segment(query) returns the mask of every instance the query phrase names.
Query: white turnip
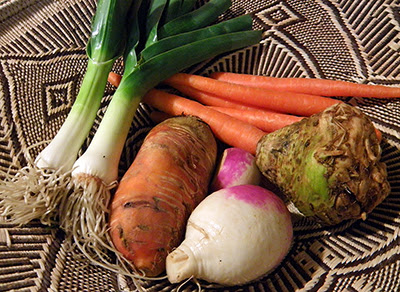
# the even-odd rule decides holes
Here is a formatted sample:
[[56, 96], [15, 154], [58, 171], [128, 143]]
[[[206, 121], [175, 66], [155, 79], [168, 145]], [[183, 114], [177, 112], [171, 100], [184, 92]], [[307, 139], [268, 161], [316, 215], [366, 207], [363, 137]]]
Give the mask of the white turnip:
[[293, 230], [290, 213], [281, 199], [273, 193], [259, 186], [251, 185], [241, 185], [219, 190], [211, 194], [199, 204], [190, 216], [186, 231], [185, 239], [178, 248], [168, 255], [166, 265], [168, 279], [172, 283], [178, 283], [191, 277], [228, 286], [239, 285], [247, 283], [257, 279], [271, 271], [280, 263], [290, 250], [293, 234]]
[[213, 192], [223, 188], [226, 188], [238, 185], [250, 184], [253, 185], [259, 185], [261, 178], [261, 173], [258, 168], [255, 161], [255, 156], [248, 152], [239, 148], [233, 147], [224, 150], [219, 164], [213, 179], [210, 190]]

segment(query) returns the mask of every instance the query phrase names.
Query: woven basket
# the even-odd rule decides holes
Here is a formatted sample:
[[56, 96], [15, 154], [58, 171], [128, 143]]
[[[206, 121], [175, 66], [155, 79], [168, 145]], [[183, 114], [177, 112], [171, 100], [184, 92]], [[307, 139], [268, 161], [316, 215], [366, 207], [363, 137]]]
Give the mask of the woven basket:
[[[203, 74], [221, 70], [284, 77], [312, 77], [345, 80], [361, 83], [395, 85], [400, 85], [400, 5], [394, 0], [233, 0], [232, 8], [221, 18], [226, 19], [246, 13], [253, 15], [255, 28], [264, 30], [263, 40], [257, 45], [209, 60], [190, 69], [190, 73]], [[62, 124], [75, 98], [87, 64], [85, 49], [90, 30], [90, 23], [96, 7], [95, 0], [2, 0], [0, 4], [0, 169], [6, 171], [25, 164], [30, 157], [35, 157], [44, 146], [40, 142], [50, 140]], [[383, 134], [383, 160], [387, 163], [392, 193], [365, 221], [348, 222], [329, 228], [322, 228], [304, 219], [296, 222], [294, 245], [285, 260], [271, 273], [258, 281], [242, 287], [220, 288], [203, 282], [201, 287], [209, 291], [400, 291], [400, 240], [399, 236], [400, 214], [400, 152], [400, 103], [398, 99], [389, 100], [353, 99], [345, 100], [365, 112]], [[134, 291], [135, 287], [129, 279], [76, 258], [68, 251], [62, 231], [35, 223], [20, 227], [10, 225], [0, 220], [0, 291]], [[131, 130], [120, 164], [120, 174], [124, 172], [132, 161], [144, 136], [153, 125], [149, 117], [150, 108], [141, 104]], [[142, 282], [147, 291], [173, 291], [179, 288], [166, 280]], [[96, 127], [115, 88], [107, 86]], [[196, 291], [198, 286], [190, 282], [180, 288], [181, 291]], [[121, 62], [117, 62], [113, 70], [121, 73]]]

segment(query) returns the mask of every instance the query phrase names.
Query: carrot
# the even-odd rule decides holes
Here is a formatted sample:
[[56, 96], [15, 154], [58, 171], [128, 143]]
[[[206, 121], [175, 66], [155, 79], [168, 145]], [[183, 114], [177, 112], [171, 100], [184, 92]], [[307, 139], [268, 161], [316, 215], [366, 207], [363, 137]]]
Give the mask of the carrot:
[[341, 101], [330, 98], [320, 96], [296, 93], [290, 93], [274, 90], [263, 89], [226, 82], [207, 77], [196, 75], [181, 73], [177, 73], [163, 82], [173, 87], [180, 85], [189, 86], [197, 90], [203, 91], [232, 101], [244, 103], [247, 105], [265, 108], [275, 111], [280, 112], [293, 114], [301, 116], [308, 116], [322, 111], [334, 104], [340, 103]]
[[152, 89], [144, 97], [143, 102], [159, 110], [167, 113], [171, 115], [196, 115], [209, 125], [217, 138], [221, 141], [231, 146], [240, 148], [249, 152], [255, 155], [258, 142], [266, 133], [256, 127], [225, 114], [207, 107], [195, 101], [188, 99], [156, 89]]
[[108, 82], [112, 85], [116, 87], [118, 87], [122, 78], [122, 76], [121, 75], [114, 72], [110, 72], [108, 76]]
[[382, 98], [400, 98], [400, 88], [380, 85], [361, 84], [345, 81], [323, 79], [311, 78], [280, 78], [237, 73], [221, 72], [216, 72], [209, 75], [216, 80], [237, 84], [272, 90], [276, 90], [325, 96], [346, 96], [359, 97]]
[[232, 101], [216, 96], [212, 94], [197, 90], [189, 86], [180, 85], [176, 85], [173, 87], [183, 94], [205, 105], [221, 107], [241, 109], [262, 109], [259, 107], [251, 106], [241, 103]]
[[206, 196], [210, 179], [216, 163], [217, 147], [216, 141], [208, 125], [194, 117], [175, 117], [167, 120], [155, 126], [147, 135], [134, 161], [121, 180], [111, 204], [110, 223], [110, 233], [113, 243], [126, 259], [130, 261], [138, 271], [144, 272], [146, 276], [156, 276], [165, 271], [165, 261], [167, 256], [183, 239], [186, 224], [189, 215], [202, 199]]
[[162, 122], [167, 119], [172, 117], [174, 117], [166, 113], [158, 111], [153, 111], [150, 113], [150, 117], [151, 119], [154, 123], [158, 123]]
[[283, 127], [294, 123], [295, 122], [299, 121], [304, 118], [301, 117], [279, 113], [258, 109], [240, 109], [209, 106], [213, 109], [226, 114], [243, 121], [255, 126], [264, 131], [268, 133], [275, 131]]

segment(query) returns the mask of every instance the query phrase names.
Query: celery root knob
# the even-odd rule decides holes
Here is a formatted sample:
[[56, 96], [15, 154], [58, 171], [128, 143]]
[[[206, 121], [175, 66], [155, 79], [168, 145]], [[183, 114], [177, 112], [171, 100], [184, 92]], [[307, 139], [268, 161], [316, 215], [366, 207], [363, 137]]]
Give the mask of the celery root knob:
[[166, 268], [168, 279], [171, 283], [179, 283], [191, 277], [196, 274], [197, 266], [194, 256], [192, 252], [189, 247], [188, 248], [183, 241], [182, 245], [170, 253], [167, 258], [166, 264]]
[[270, 134], [264, 136], [258, 145], [257, 154], [257, 164], [265, 177], [279, 188], [301, 213], [329, 225], [339, 223], [344, 220], [353, 219], [362, 219], [387, 197], [390, 191], [385, 163], [380, 160], [381, 156], [380, 142], [376, 134], [375, 128], [369, 118], [358, 109], [344, 103], [340, 103], [301, 121]]

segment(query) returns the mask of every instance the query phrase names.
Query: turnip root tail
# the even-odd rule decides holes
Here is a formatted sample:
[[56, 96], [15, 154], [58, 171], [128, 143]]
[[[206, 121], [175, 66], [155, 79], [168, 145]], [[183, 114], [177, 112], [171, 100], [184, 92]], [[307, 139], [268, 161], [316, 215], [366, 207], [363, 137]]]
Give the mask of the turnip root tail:
[[169, 271], [168, 276], [168, 280], [172, 283], [179, 283], [185, 280], [190, 278], [197, 273], [197, 265], [194, 258], [192, 251], [188, 248], [186, 244], [182, 244], [178, 249], [176, 249], [169, 254], [169, 259], [167, 262], [166, 269]]

